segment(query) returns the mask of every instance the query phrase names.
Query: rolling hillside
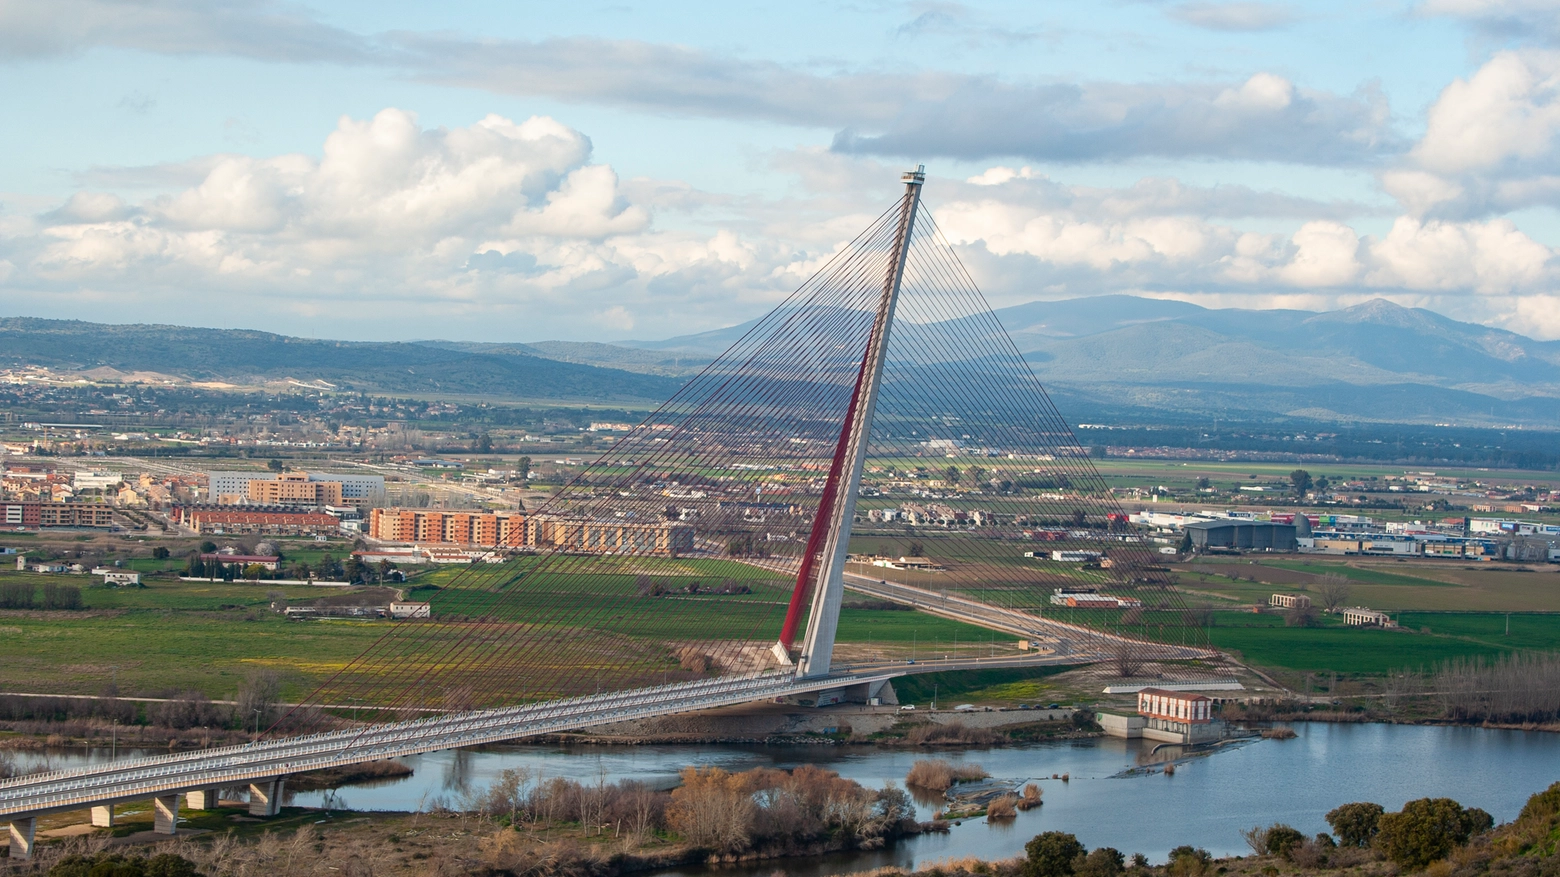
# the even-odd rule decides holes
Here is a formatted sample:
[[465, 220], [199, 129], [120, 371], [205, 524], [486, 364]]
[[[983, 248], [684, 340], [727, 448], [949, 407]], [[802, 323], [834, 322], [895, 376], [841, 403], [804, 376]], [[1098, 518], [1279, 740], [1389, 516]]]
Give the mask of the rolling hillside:
[[363, 343], [305, 339], [247, 330], [225, 330], [153, 325], [105, 325], [76, 321], [0, 318], [0, 366], [46, 366], [52, 369], [85, 372], [154, 373], [194, 381], [216, 381], [245, 385], [279, 380], [326, 381], [341, 388], [391, 393], [481, 395], [505, 398], [644, 402], [665, 399], [681, 384], [675, 379], [547, 358], [520, 346], [483, 345], [491, 349], [472, 351], [422, 343]]

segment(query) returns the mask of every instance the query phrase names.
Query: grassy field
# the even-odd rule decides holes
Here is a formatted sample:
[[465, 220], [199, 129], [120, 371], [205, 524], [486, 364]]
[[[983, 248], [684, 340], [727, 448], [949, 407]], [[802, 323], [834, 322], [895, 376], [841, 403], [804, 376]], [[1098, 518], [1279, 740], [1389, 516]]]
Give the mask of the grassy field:
[[[261, 665], [280, 671], [288, 698], [300, 696], [369, 647], [391, 627], [383, 620], [328, 619], [289, 621], [268, 610], [269, 593], [280, 591], [292, 602], [342, 594], [341, 589], [152, 579], [145, 588], [108, 588], [87, 577], [30, 575], [0, 570], [0, 581], [84, 585], [84, 613], [0, 610], [0, 690], [94, 695], [115, 680], [124, 694], [154, 696], [195, 688], [215, 699], [230, 699], [247, 672]], [[603, 576], [568, 583], [556, 581], [510, 604], [517, 618], [569, 618], [576, 609], [591, 614], [597, 631], [635, 641], [642, 648], [661, 648], [665, 641], [731, 636], [776, 637], [789, 592], [751, 567], [722, 561], [676, 561], [657, 569], [695, 574], [702, 580], [748, 574], [751, 595], [646, 598], [635, 595], [633, 575]], [[991, 637], [984, 629], [916, 612], [845, 608], [841, 614], [837, 640], [843, 645], [893, 646], [889, 654], [908, 653], [913, 645], [934, 650], [962, 640], [965, 652]], [[464, 608], [471, 595], [449, 589], [416, 591], [439, 607]], [[449, 582], [456, 570], [435, 570], [429, 578]], [[692, 579], [661, 575], [668, 584]]]
[[1453, 657], [1494, 656], [1511, 649], [1469, 639], [1433, 633], [1428, 635], [1404, 630], [1363, 629], [1330, 624], [1314, 628], [1286, 627], [1280, 616], [1217, 612], [1215, 626], [1209, 631], [1212, 642], [1221, 649], [1238, 651], [1245, 661], [1263, 667], [1305, 672], [1335, 671], [1342, 674], [1380, 674], [1399, 669], [1419, 669]]
[[1392, 612], [1416, 610], [1485, 612], [1490, 611], [1560, 611], [1560, 568], [1549, 566], [1527, 571], [1510, 565], [1425, 561], [1404, 562], [1373, 558], [1264, 558], [1258, 562], [1201, 560], [1178, 569], [1181, 586], [1197, 595], [1246, 603], [1266, 602], [1273, 593], [1307, 593], [1316, 599], [1318, 578], [1328, 573], [1347, 577], [1352, 587], [1347, 603]]

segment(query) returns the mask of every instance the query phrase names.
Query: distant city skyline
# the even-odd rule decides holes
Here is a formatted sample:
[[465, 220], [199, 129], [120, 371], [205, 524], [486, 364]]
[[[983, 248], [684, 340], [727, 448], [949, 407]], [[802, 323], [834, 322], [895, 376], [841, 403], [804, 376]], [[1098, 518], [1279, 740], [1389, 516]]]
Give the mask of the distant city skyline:
[[654, 339], [732, 325], [764, 313], [893, 200], [899, 170], [925, 162], [927, 208], [995, 307], [1116, 292], [1170, 298], [1212, 307], [1337, 309], [1378, 297], [1542, 339], [1560, 338], [1560, 157], [1560, 9], [1534, 0], [1431, 0], [1366, 4], [1190, 0], [1096, 4], [942, 3], [582, 6], [73, 0], [0, 3], [0, 102], [9, 136], [0, 178], [0, 315], [249, 328], [323, 338], [505, 341]]

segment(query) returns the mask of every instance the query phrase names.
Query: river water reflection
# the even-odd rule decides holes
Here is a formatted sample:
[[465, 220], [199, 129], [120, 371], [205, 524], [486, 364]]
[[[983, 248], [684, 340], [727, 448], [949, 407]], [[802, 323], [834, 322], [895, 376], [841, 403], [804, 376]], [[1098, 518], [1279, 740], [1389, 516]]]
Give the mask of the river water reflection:
[[[949, 832], [909, 839], [888, 850], [696, 872], [725, 875], [766, 875], [780, 867], [793, 877], [814, 877], [893, 864], [908, 867], [947, 857], [999, 858], [1019, 854], [1028, 838], [1046, 829], [1073, 832], [1087, 847], [1110, 846], [1159, 861], [1175, 846], [1189, 843], [1221, 856], [1244, 852], [1240, 829], [1283, 821], [1309, 834], [1328, 830], [1322, 815], [1337, 804], [1368, 799], [1393, 810], [1413, 798], [1445, 796], [1487, 810], [1500, 822], [1514, 818], [1529, 795], [1560, 779], [1560, 735], [1472, 728], [1383, 725], [1298, 724], [1296, 739], [1256, 741], [1179, 764], [1175, 773], [1120, 776], [1126, 770], [1156, 761], [1143, 742], [1108, 738], [938, 753], [938, 757], [980, 763], [997, 779], [1040, 780], [1046, 804], [1002, 826], [970, 820]], [[696, 764], [742, 770], [757, 766], [790, 767], [814, 762], [871, 787], [901, 782], [913, 762], [928, 753], [863, 747], [706, 745], [702, 746], [520, 746], [427, 754], [404, 759], [415, 775], [371, 786], [352, 786], [335, 793], [335, 805], [364, 810], [414, 810], [441, 802], [457, 806], [463, 794], [486, 787], [505, 768], [520, 767], [586, 782], [631, 778], [672, 786], [681, 767]], [[290, 803], [320, 807], [327, 793], [313, 792], [292, 795]], [[50, 758], [56, 768], [104, 757], [105, 753]], [[934, 806], [918, 801], [920, 819], [930, 818]], [[1066, 773], [1068, 782], [1043, 778]]]

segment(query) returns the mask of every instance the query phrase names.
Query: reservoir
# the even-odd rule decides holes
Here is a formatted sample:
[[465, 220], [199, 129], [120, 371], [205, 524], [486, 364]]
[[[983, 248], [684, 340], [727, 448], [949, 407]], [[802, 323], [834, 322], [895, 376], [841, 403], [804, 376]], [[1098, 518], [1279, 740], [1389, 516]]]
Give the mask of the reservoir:
[[[1187, 843], [1218, 855], [1245, 854], [1240, 829], [1284, 821], [1309, 835], [1328, 830], [1323, 817], [1332, 806], [1355, 801], [1373, 801], [1392, 811], [1415, 797], [1448, 797], [1489, 811], [1499, 823], [1513, 819], [1529, 796], [1560, 779], [1560, 734], [1440, 726], [1298, 723], [1295, 739], [1254, 741], [1178, 762], [1173, 776], [1161, 772], [1173, 750], [1152, 754], [1152, 741], [1098, 738], [986, 749], [912, 750], [823, 745], [511, 746], [434, 753], [402, 759], [414, 772], [413, 776], [326, 792], [289, 794], [290, 804], [341, 808], [409, 811], [462, 804], [463, 797], [486, 787], [505, 768], [524, 767], [548, 777], [565, 776], [585, 783], [632, 778], [670, 788], [685, 765], [715, 765], [732, 771], [816, 763], [870, 787], [902, 782], [914, 760], [933, 757], [980, 764], [996, 779], [1039, 781], [1045, 805], [1002, 824], [969, 819], [946, 834], [929, 834], [903, 840], [886, 850], [764, 862], [720, 870], [689, 869], [665, 873], [764, 877], [780, 867], [792, 877], [818, 877], [892, 864], [909, 868], [940, 859], [974, 856], [990, 859], [1019, 855], [1026, 840], [1047, 829], [1071, 832], [1087, 847], [1109, 846], [1162, 862], [1171, 848]], [[108, 758], [107, 750], [46, 756], [55, 769]], [[937, 798], [917, 797], [918, 818], [929, 819], [938, 808]], [[44, 756], [18, 752], [23, 769]]]

